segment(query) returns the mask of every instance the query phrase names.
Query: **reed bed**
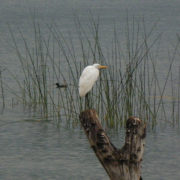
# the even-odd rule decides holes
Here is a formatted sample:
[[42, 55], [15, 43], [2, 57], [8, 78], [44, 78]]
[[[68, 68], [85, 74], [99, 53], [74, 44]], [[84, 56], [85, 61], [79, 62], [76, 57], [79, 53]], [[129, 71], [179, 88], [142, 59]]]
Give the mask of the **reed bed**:
[[[23, 80], [19, 80], [16, 75], [11, 76], [16, 80], [19, 90], [18, 99], [26, 106], [27, 106], [33, 111], [39, 112], [45, 120], [52, 119], [59, 125], [64, 119], [68, 125], [73, 126], [77, 125], [79, 113], [84, 109], [84, 98], [80, 98], [78, 92], [78, 81], [83, 68], [87, 65], [97, 62], [104, 65], [108, 65], [108, 70], [100, 72], [100, 77], [90, 94], [90, 101], [91, 107], [96, 109], [104, 125], [108, 127], [117, 129], [125, 124], [126, 119], [130, 116], [137, 116], [146, 121], [153, 127], [159, 122], [166, 121], [174, 125], [179, 124], [180, 98], [180, 71], [178, 76], [178, 80], [174, 82], [173, 64], [179, 52], [179, 40], [175, 46], [174, 51], [169, 57], [169, 65], [163, 80], [159, 78], [157, 67], [158, 57], [158, 44], [160, 44], [161, 34], [154, 35], [155, 23], [150, 30], [146, 30], [145, 23], [138, 23], [133, 19], [130, 23], [128, 19], [123, 35], [118, 33], [116, 26], [113, 27], [113, 33], [111, 42], [107, 44], [107, 48], [103, 46], [100, 28], [100, 22], [91, 18], [88, 25], [88, 29], [83, 27], [79, 18], [76, 18], [75, 23], [77, 40], [74, 42], [71, 34], [63, 33], [56, 25], [48, 26], [48, 34], [43, 34], [40, 23], [33, 21], [34, 39], [30, 44], [19, 29], [19, 33], [24, 45], [23, 51], [19, 48], [15, 36], [10, 28], [10, 32], [22, 72]], [[67, 85], [67, 88], [58, 89], [54, 86], [56, 82]], [[121, 38], [124, 39], [122, 44]]]

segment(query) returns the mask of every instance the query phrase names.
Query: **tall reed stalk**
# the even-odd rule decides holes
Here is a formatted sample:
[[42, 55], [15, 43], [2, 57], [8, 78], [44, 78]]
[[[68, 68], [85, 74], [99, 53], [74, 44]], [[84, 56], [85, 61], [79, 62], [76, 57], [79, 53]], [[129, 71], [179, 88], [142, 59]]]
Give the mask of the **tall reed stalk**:
[[[160, 43], [161, 33], [155, 36], [153, 33], [156, 26], [156, 22], [148, 32], [146, 29], [145, 22], [137, 24], [134, 18], [131, 23], [127, 18], [127, 24], [125, 28], [125, 33], [122, 35], [118, 33], [116, 26], [114, 25], [112, 43], [107, 44], [108, 50], [104, 47], [101, 35], [100, 20], [97, 21], [92, 18], [86, 29], [82, 26], [80, 19], [76, 17], [75, 26], [77, 31], [75, 43], [71, 34], [63, 33], [56, 25], [48, 26], [49, 33], [44, 36], [39, 23], [33, 21], [34, 37], [33, 42], [29, 43], [20, 30], [19, 32], [24, 45], [24, 52], [21, 51], [18, 45], [11, 29], [10, 31], [18, 59], [22, 69], [22, 73], [24, 77], [23, 82], [16, 78], [24, 104], [34, 107], [40, 111], [45, 119], [53, 117], [59, 124], [64, 117], [67, 123], [73, 126], [78, 123], [78, 115], [84, 108], [84, 99], [79, 97], [78, 90], [78, 81], [83, 68], [87, 65], [97, 62], [103, 64], [108, 65], [108, 70], [101, 72], [100, 77], [98, 81], [90, 93], [90, 101], [91, 107], [95, 108], [101, 117], [103, 123], [108, 127], [117, 128], [124, 125], [125, 121], [129, 116], [136, 115], [148, 122], [154, 127], [160, 119], [168, 119], [166, 111], [167, 107], [164, 101], [164, 97], [166, 93], [167, 84], [171, 81], [172, 95], [178, 92], [178, 103], [172, 103], [172, 115], [174, 120], [176, 114], [176, 120], [171, 123], [179, 122], [179, 94], [179, 85], [177, 91], [173, 85], [173, 77], [172, 68], [179, 44], [176, 45], [175, 50], [172, 56], [164, 82], [160, 82], [156, 67], [157, 51], [157, 44]], [[68, 85], [67, 89], [56, 89], [54, 85], [57, 82]]]
[[4, 86], [3, 83], [4, 85], [3, 80], [2, 74], [3, 70], [1, 66], [0, 69], [0, 83], [1, 93], [1, 97], [2, 107], [5, 108], [5, 97], [4, 90]]

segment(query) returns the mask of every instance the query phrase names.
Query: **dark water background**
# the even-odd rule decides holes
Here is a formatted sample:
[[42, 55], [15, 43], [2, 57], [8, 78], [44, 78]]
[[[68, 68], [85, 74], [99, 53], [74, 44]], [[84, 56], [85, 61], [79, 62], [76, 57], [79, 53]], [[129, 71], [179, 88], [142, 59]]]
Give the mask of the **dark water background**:
[[[40, 122], [36, 118], [29, 117], [23, 110], [16, 107], [12, 108], [7, 104], [7, 108], [1, 112], [0, 117], [0, 179], [5, 180], [24, 180], [31, 179], [35, 180], [42, 179], [108, 179], [107, 175], [94, 155], [82, 130], [78, 126], [74, 129], [63, 126], [58, 128], [53, 124], [45, 122]], [[26, 37], [30, 42], [33, 35], [31, 22], [32, 18], [31, 14], [35, 12], [37, 20], [45, 24], [57, 23], [59, 28], [66, 33], [66, 31], [74, 32], [74, 12], [80, 16], [82, 24], [87, 22], [89, 17], [88, 10], [95, 16], [101, 17], [102, 31], [102, 35], [105, 39], [104, 44], [108, 43], [109, 34], [111, 33], [114, 22], [120, 27], [126, 24], [127, 12], [129, 17], [141, 18], [144, 16], [147, 28], [151, 27], [153, 23], [158, 21], [158, 25], [154, 33], [163, 33], [163, 39], [161, 44], [159, 64], [161, 64], [159, 73], [163, 75], [166, 64], [168, 60], [165, 54], [168, 50], [171, 52], [176, 43], [176, 35], [180, 29], [180, 0], [171, 1], [167, 0], [151, 0], [147, 1], [129, 0], [101, 0], [97, 1], [93, 0], [31, 0], [0, 0], [0, 66], [7, 67], [13, 71], [18, 71], [17, 58], [13, 50], [8, 30], [8, 24], [14, 31], [14, 33], [18, 40], [17, 27], [21, 30]], [[180, 130], [162, 121], [161, 126], [157, 126], [154, 130], [148, 130], [146, 141], [146, 146], [142, 168], [144, 180], [180, 180]], [[124, 134], [123, 128], [120, 132], [110, 131], [108, 133], [114, 143], [120, 147], [123, 144]], [[180, 62], [176, 59], [174, 72], [177, 72]], [[3, 78], [13, 84], [13, 80], [7, 75]]]

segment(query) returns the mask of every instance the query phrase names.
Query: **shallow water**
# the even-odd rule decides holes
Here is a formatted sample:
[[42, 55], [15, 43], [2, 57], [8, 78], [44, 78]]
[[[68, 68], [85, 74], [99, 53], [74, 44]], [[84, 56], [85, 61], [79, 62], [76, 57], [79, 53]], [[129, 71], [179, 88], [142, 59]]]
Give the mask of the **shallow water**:
[[[12, 119], [6, 119], [6, 123], [0, 122], [0, 135], [1, 139], [0, 144], [1, 163], [0, 168], [0, 179], [7, 180], [13, 179], [14, 180], [23, 179], [21, 180], [32, 179], [36, 180], [39, 179], [97, 179], [108, 179], [108, 178], [104, 170], [98, 161], [89, 145], [86, 137], [82, 129], [76, 128], [75, 129], [67, 128], [66, 126], [59, 128], [49, 122], [34, 121], [31, 119], [21, 119], [15, 118], [14, 124]], [[167, 127], [165, 128], [161, 128], [155, 132], [149, 131], [147, 132], [145, 152], [142, 167], [142, 176], [148, 180], [167, 180], [169, 179], [178, 180], [180, 176], [180, 145], [179, 141], [180, 137], [180, 131]], [[109, 131], [108, 134], [113, 142], [117, 147], [121, 147], [124, 141], [124, 131], [123, 129], [118, 132]]]
[[[127, 23], [127, 12], [131, 22], [133, 17], [141, 19], [143, 15], [148, 29], [158, 20], [158, 24], [154, 34], [163, 33], [163, 38], [158, 58], [158, 64], [160, 65], [159, 72], [160, 77], [164, 80], [164, 74], [168, 72], [165, 69], [168, 61], [167, 50], [171, 53], [176, 43], [176, 34], [179, 33], [180, 25], [180, 1], [158, 0], [141, 1], [121, 0], [101, 0], [97, 1], [91, 0], [50, 0], [34, 0], [30, 1], [22, 0], [1, 0], [0, 5], [0, 66], [7, 68], [18, 74], [19, 67], [15, 53], [9, 33], [8, 24], [12, 28], [15, 36], [20, 47], [23, 46], [18, 33], [18, 27], [30, 42], [33, 36], [32, 29], [32, 15], [35, 12], [36, 19], [43, 24], [57, 23], [58, 26], [65, 34], [70, 31], [71, 35], [76, 31], [74, 27], [74, 13], [81, 17], [81, 24], [86, 24], [89, 18], [89, 10], [95, 17], [100, 16], [102, 28], [101, 33], [103, 37], [103, 47], [110, 41], [114, 23], [119, 27], [119, 35], [122, 31], [121, 27]], [[0, 179], [5, 180], [26, 180], [30, 179], [35, 180], [41, 179], [45, 180], [54, 179], [108, 179], [104, 170], [94, 155], [89, 145], [82, 129], [78, 127], [74, 128], [67, 128], [65, 122], [59, 129], [52, 122], [42, 122], [36, 117], [33, 118], [21, 109], [14, 107], [10, 107], [11, 102], [6, 101], [6, 110], [0, 114]], [[170, 126], [171, 125], [161, 121], [161, 127], [158, 126], [155, 130], [148, 130], [145, 151], [142, 168], [143, 179], [148, 180], [180, 180], [180, 130]], [[124, 129], [119, 132], [107, 131], [112, 140], [118, 147], [122, 146], [124, 139]], [[6, 71], [4, 78], [8, 83], [12, 84], [15, 90], [17, 86], [13, 80]], [[177, 74], [177, 69], [180, 65], [179, 58], [175, 63], [173, 72]], [[6, 99], [11, 98], [6, 93]], [[77, 37], [74, 37], [76, 43]], [[175, 79], [176, 84], [178, 79]], [[45, 34], [47, 29], [45, 28]]]

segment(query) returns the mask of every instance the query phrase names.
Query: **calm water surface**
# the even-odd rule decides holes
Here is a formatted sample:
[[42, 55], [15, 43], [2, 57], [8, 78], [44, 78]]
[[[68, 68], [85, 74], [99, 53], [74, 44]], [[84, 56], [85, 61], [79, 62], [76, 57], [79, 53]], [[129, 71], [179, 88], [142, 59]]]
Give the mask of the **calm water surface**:
[[[82, 130], [78, 127], [74, 129], [65, 127], [65, 123], [60, 129], [50, 122], [40, 122], [35, 118], [28, 117], [22, 109], [10, 108], [7, 103], [8, 110], [0, 114], [0, 179], [5, 180], [26, 180], [30, 179], [34, 180], [67, 179], [108, 179], [107, 175], [94, 155]], [[163, 33], [162, 49], [160, 49], [159, 62], [161, 65], [160, 73], [163, 79], [163, 70], [167, 63], [168, 59], [164, 54], [167, 50], [171, 51], [175, 44], [176, 36], [180, 29], [180, 0], [171, 1], [167, 0], [150, 0], [146, 1], [130, 0], [101, 0], [97, 1], [93, 0], [33, 0], [29, 1], [21, 0], [0, 0], [0, 66], [7, 67], [13, 71], [19, 71], [17, 63], [17, 58], [13, 49], [8, 30], [8, 24], [13, 30], [18, 41], [19, 36], [16, 28], [20, 28], [30, 42], [33, 36], [32, 32], [31, 15], [33, 11], [37, 14], [36, 18], [41, 22], [45, 24], [57, 23], [61, 31], [65, 32], [69, 31], [74, 32], [74, 13], [78, 14], [81, 18], [81, 23], [85, 25], [90, 14], [86, 13], [90, 10], [93, 15], [101, 16], [102, 34], [104, 38], [104, 44], [108, 43], [114, 22], [120, 27], [126, 24], [127, 11], [130, 17], [140, 18], [144, 15], [148, 30], [154, 22], [158, 21], [158, 25], [155, 33]], [[148, 131], [146, 141], [146, 146], [142, 168], [144, 180], [180, 180], [180, 130], [172, 127], [168, 124], [162, 123], [160, 128]], [[118, 147], [122, 146], [124, 137], [124, 129], [119, 132], [108, 131], [110, 137]], [[6, 82], [14, 83], [7, 73], [5, 77]], [[179, 67], [179, 60], [175, 60], [175, 66]]]
[[[47, 122], [40, 122], [25, 118], [24, 119], [13, 116], [9, 119], [4, 115], [2, 115], [0, 123], [0, 156], [1, 161], [0, 170], [0, 179], [7, 180], [13, 179], [11, 180], [44, 179], [44, 180], [55, 179], [109, 179], [108, 178], [104, 170], [98, 161], [89, 145], [82, 129], [76, 128], [75, 129], [67, 128], [66, 126], [59, 128], [52, 124]], [[148, 131], [146, 141], [145, 151], [142, 168], [144, 179], [151, 180], [169, 180], [167, 179], [179, 180], [180, 174], [180, 142], [180, 131], [167, 127], [156, 129], [156, 132]], [[124, 131], [123, 129], [118, 132], [109, 131], [108, 133], [113, 142], [117, 147], [121, 147], [124, 142]]]

